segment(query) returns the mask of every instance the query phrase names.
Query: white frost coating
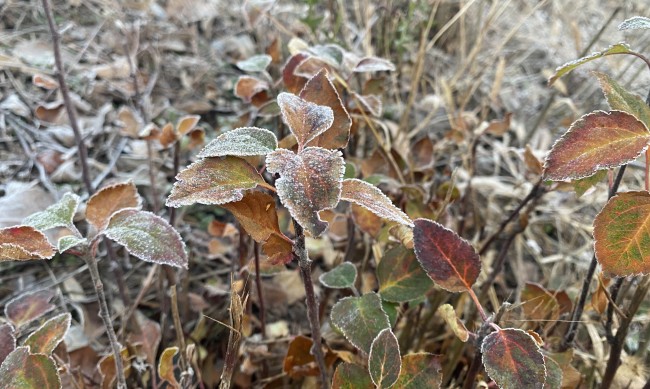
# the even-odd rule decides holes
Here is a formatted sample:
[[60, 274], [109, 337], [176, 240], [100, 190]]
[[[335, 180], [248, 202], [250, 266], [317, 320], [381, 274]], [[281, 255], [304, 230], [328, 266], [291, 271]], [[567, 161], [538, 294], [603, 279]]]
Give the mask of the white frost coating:
[[[509, 382], [502, 382], [503, 374], [499, 375], [501, 370], [498, 366], [494, 367], [491, 363], [495, 360], [501, 360], [504, 356], [500, 354], [496, 355], [494, 359], [490, 358], [489, 350], [495, 343], [494, 338], [498, 336], [501, 333], [507, 334], [516, 335], [522, 335], [530, 339], [531, 344], [535, 347], [541, 358], [541, 363], [543, 368], [542, 381], [540, 382], [529, 382], [528, 384], [540, 386], [529, 386], [536, 388], [543, 388], [545, 383], [547, 373], [544, 355], [537, 344], [535, 340], [531, 335], [520, 329], [510, 328], [506, 328], [495, 332], [494, 332], [485, 337], [481, 345], [482, 360], [489, 377], [493, 379], [500, 388], [505, 388], [504, 384], [510, 385], [515, 383]], [[521, 364], [525, 361], [517, 361]], [[536, 362], [534, 366], [541, 364]], [[521, 378], [524, 374], [518, 374]], [[512, 371], [511, 371], [508, 373], [517, 373]], [[488, 357], [486, 361], [486, 356]]]
[[639, 16], [635, 16], [628, 19], [621, 23], [618, 27], [619, 30], [640, 29], [650, 29], [650, 18]]
[[327, 222], [323, 221], [317, 213], [322, 210], [333, 208], [338, 204], [341, 192], [341, 184], [345, 169], [345, 164], [340, 151], [336, 150], [329, 150], [318, 147], [308, 147], [296, 154], [289, 150], [279, 148], [267, 155], [266, 162], [268, 172], [280, 174], [280, 178], [276, 181], [276, 189], [282, 203], [287, 208], [294, 219], [314, 237], [320, 236], [328, 226]]
[[619, 44], [612, 45], [606, 49], [600, 52], [594, 52], [587, 56], [574, 60], [568, 62], [556, 68], [555, 73], [548, 81], [549, 85], [550, 85], [563, 75], [567, 74], [575, 68], [582, 64], [604, 56], [619, 53], [625, 53], [631, 51], [631, 47], [625, 43], [617, 43]]
[[[23, 345], [30, 346], [30, 353], [36, 353], [44, 354], [48, 355], [51, 354], [64, 338], [71, 325], [71, 317], [70, 313], [63, 313], [48, 320], [36, 330], [28, 336]], [[47, 338], [45, 344], [41, 343], [33, 344], [38, 341], [39, 343], [42, 332], [46, 332]], [[40, 348], [37, 353], [32, 348], [32, 346]], [[53, 334], [53, 329], [58, 330]], [[42, 348], [48, 346], [47, 350]]]
[[124, 209], [113, 214], [107, 228], [103, 232], [108, 238], [124, 246], [129, 253], [145, 261], [160, 264], [166, 264], [187, 269], [188, 261], [185, 249], [185, 244], [178, 232], [164, 219], [150, 212], [133, 209]]
[[379, 189], [373, 185], [364, 181], [357, 179], [344, 179], [342, 187], [341, 200], [355, 203], [367, 209], [382, 218], [394, 221], [412, 227], [414, 226], [413, 222], [407, 215], [394, 205], [390, 199]]
[[315, 104], [307, 101], [291, 93], [282, 92], [277, 96], [277, 101], [280, 108], [283, 120], [289, 127], [291, 131], [295, 136], [298, 142], [300, 148], [324, 132], [331, 127], [334, 121], [334, 116], [333, 111], [330, 107]]
[[[346, 297], [339, 300], [332, 309], [330, 316], [332, 325], [343, 334], [346, 339], [353, 345], [364, 352], [369, 353], [372, 343], [371, 339], [368, 344], [360, 344], [364, 340], [359, 337], [365, 338], [371, 335], [373, 340], [376, 336], [369, 334], [369, 331], [373, 331], [378, 329], [377, 334], [386, 328], [390, 328], [390, 323], [389, 318], [381, 306], [381, 299], [376, 293], [371, 292], [359, 297]], [[381, 317], [381, 322], [373, 323], [368, 320], [368, 312], [363, 312], [365, 306], [366, 309], [377, 309]], [[375, 327], [379, 326], [382, 328], [370, 328], [370, 324], [375, 324]], [[338, 312], [344, 310], [346, 312]]]
[[[356, 266], [349, 262], [343, 262], [338, 266], [328, 272], [324, 273], [319, 276], [319, 282], [326, 287], [334, 289], [344, 289], [353, 286], [356, 280], [357, 276], [357, 271]], [[328, 278], [333, 277], [346, 277], [348, 271], [353, 273], [352, 281], [350, 285], [340, 286], [342, 285], [333, 284], [328, 282]]]
[[376, 57], [366, 57], [361, 60], [355, 67], [353, 71], [356, 72], [363, 72], [386, 71], [393, 71], [396, 69], [394, 64], [388, 60], [382, 58]]
[[82, 238], [72, 235], [67, 235], [60, 238], [57, 243], [57, 249], [60, 254], [70, 249], [79, 245], [87, 242], [87, 238]]
[[199, 158], [224, 156], [228, 155], [237, 156], [248, 156], [265, 155], [271, 152], [277, 148], [278, 142], [274, 133], [266, 129], [254, 127], [245, 127], [232, 130], [221, 135], [209, 143], [197, 156]]
[[272, 61], [272, 57], [267, 54], [261, 54], [259, 55], [255, 55], [246, 59], [246, 60], [239, 61], [235, 64], [238, 68], [246, 72], [261, 72], [265, 70]]
[[[397, 381], [401, 371], [401, 354], [398, 341], [396, 337], [390, 328], [384, 328], [373, 341], [371, 345], [368, 359], [369, 371], [373, 383], [379, 388], [391, 388]], [[397, 371], [386, 372], [386, 365], [392, 363], [398, 366]], [[377, 346], [382, 340], [386, 342], [384, 349], [380, 349], [381, 345]], [[376, 377], [377, 373], [375, 368], [377, 363], [380, 367], [379, 376]], [[386, 360], [392, 356], [395, 357], [395, 349], [397, 359], [392, 361]], [[389, 382], [384, 382], [385, 379], [389, 379]]]
[[45, 230], [57, 227], [70, 227], [73, 223], [73, 218], [81, 201], [78, 195], [71, 193], [66, 193], [58, 202], [50, 206], [44, 210], [33, 214], [24, 219], [22, 224], [31, 226], [39, 230]]

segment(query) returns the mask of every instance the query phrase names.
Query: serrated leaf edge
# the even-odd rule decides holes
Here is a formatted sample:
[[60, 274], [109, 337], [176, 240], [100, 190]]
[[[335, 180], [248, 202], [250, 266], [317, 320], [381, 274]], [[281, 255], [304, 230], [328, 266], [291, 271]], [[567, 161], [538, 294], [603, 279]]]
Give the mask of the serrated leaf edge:
[[[330, 313], [330, 321], [333, 327], [337, 329], [338, 331], [342, 333], [346, 340], [352, 344], [355, 347], [360, 350], [363, 350], [360, 346], [350, 339], [344, 330], [336, 325], [333, 318], [332, 319], [333, 307]], [[369, 292], [376, 295], [379, 300], [379, 307], [381, 312], [384, 316], [389, 326], [386, 328], [390, 328], [390, 319], [387, 314], [384, 310], [381, 301], [381, 297], [377, 294], [373, 292]], [[358, 299], [364, 296], [348, 296], [350, 297], [345, 297], [338, 300], [335, 306], [340, 303], [346, 300], [354, 299]], [[372, 342], [371, 345], [372, 347]]]
[[339, 201], [342, 200], [349, 202], [354, 203], [366, 209], [381, 218], [394, 221], [412, 228], [414, 227], [414, 223], [407, 214], [393, 204], [392, 200], [385, 195], [380, 189], [373, 185], [365, 181], [354, 178], [349, 179], [345, 179], [342, 181], [355, 181], [360, 182], [372, 188], [384, 199], [389, 203], [393, 205], [393, 209], [392, 211], [397, 213], [402, 219], [396, 217], [390, 218], [386, 218], [382, 215], [378, 215], [371, 209], [355, 199], [347, 198], [341, 195]]
[[212, 145], [217, 143], [221, 140], [228, 134], [242, 130], [247, 130], [252, 129], [258, 131], [265, 132], [271, 135], [275, 141], [274, 143], [275, 145], [274, 150], [278, 148], [278, 141], [276, 135], [271, 131], [267, 129], [258, 127], [250, 126], [252, 127], [240, 127], [224, 133], [219, 135], [216, 139], [213, 140], [207, 145], [197, 154], [197, 158], [206, 158], [219, 157], [228, 155], [233, 156], [248, 156], [265, 155], [267, 154], [251, 153], [225, 154], [217, 153], [218, 154], [207, 153], [204, 151]]
[[549, 153], [545, 159], [543, 168], [544, 168], [543, 176], [545, 180], [558, 181], [574, 180], [589, 177], [601, 170], [604, 170], [621, 166], [626, 164], [638, 158], [649, 146], [650, 142], [647, 142], [645, 147], [633, 158], [619, 164], [597, 164], [594, 171], [588, 174], [580, 175], [573, 174], [568, 176], [561, 176], [563, 177], [553, 176], [549, 177], [546, 173], [548, 166], [548, 157], [555, 147], [560, 141], [564, 140], [568, 133], [573, 130], [576, 123], [590, 116], [598, 114], [603, 114], [611, 115], [611, 113], [622, 113], [630, 116], [642, 124], [648, 133], [649, 138], [650, 136], [650, 131], [646, 125], [635, 116], [624, 111], [616, 110], [605, 111], [601, 110], [596, 110], [582, 116], [573, 122], [567, 131], [559, 138], [555, 141], [549, 152]]
[[[26, 343], [40, 330], [44, 328], [47, 324], [56, 320], [65, 315], [66, 319], [64, 322], [66, 327], [62, 337], [55, 343], [54, 349], [63, 341], [66, 334], [70, 328], [71, 324], [71, 314], [67, 312], [53, 317], [49, 319], [44, 323], [40, 326], [25, 339], [24, 343]], [[32, 353], [30, 349], [30, 354], [40, 354], [44, 355], [49, 356], [49, 354], [41, 353]]]
[[[543, 360], [545, 360], [544, 355], [534, 338], [529, 334], [527, 332], [520, 329], [512, 328], [504, 328], [500, 330], [487, 335], [486, 338], [493, 334], [496, 334], [497, 332], [506, 330], [520, 332], [530, 338], [533, 343], [537, 347], [536, 351], [541, 355]], [[495, 383], [499, 388], [503, 387], [493, 379], [488, 371], [487, 366], [485, 362], [485, 348], [484, 350], [485, 338], [481, 345], [481, 357], [483, 365], [485, 368], [488, 375]], [[545, 384], [547, 372], [545, 361], [542, 365], [544, 369], [544, 382], [541, 382], [542, 386]]]
[[[345, 289], [350, 287], [344, 287], [332, 286], [326, 283], [323, 279], [325, 275], [329, 273], [330, 272], [322, 273], [319, 277], [319, 282], [324, 286], [331, 289]], [[354, 273], [354, 279], [356, 280], [358, 273], [356, 267], [353, 263], [347, 262], [343, 262], [337, 266], [337, 268], [341, 266], [348, 266], [348, 265], [352, 266]], [[336, 269], [336, 268], [333, 269], [329, 271], [332, 271]]]
[[[399, 342], [395, 342], [397, 343], [397, 349], [400, 361], [399, 370], [397, 374], [397, 378], [394, 383], [388, 386], [380, 386], [380, 383], [377, 383], [374, 378], [372, 372], [370, 372], [370, 368], [368, 368], [370, 377], [372, 381], [378, 388], [382, 389], [386, 388], [387, 389], [392, 387], [399, 381], [399, 377], [401, 372], [402, 364], [402, 358], [401, 351], [399, 347]], [[390, 327], [388, 328], [382, 329], [372, 342], [368, 355], [369, 361], [373, 353], [374, 347], [379, 337], [386, 331], [387, 331], [391, 334], [393, 338], [397, 339], [395, 335], [392, 331]]]

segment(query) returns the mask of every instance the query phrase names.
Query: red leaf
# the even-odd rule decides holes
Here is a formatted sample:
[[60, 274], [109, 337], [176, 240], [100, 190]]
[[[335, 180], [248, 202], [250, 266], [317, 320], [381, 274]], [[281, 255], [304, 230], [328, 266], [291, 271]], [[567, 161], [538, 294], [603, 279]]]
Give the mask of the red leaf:
[[401, 362], [399, 346], [397, 339], [389, 327], [379, 333], [372, 343], [369, 354], [369, 370], [371, 378], [378, 388], [389, 388], [393, 386], [399, 377], [401, 368]]
[[325, 209], [332, 208], [338, 203], [341, 192], [342, 181], [345, 165], [340, 152], [313, 147], [308, 147], [298, 154], [285, 149], [278, 149], [267, 155], [266, 162], [268, 171], [272, 173], [279, 173], [280, 177], [276, 182], [277, 192], [284, 206], [286, 206], [294, 219], [314, 237], [321, 235], [327, 227], [327, 223], [320, 219], [318, 212]]
[[7, 260], [20, 260], [47, 259], [54, 257], [55, 249], [49, 242], [43, 233], [30, 226], [15, 226], [0, 229], [0, 261]]
[[16, 347], [16, 339], [14, 333], [14, 329], [12, 325], [7, 323], [7, 324], [0, 325], [0, 366], [4, 360]]
[[518, 329], [508, 328], [491, 333], [484, 340], [481, 346], [481, 350], [485, 367], [488, 374], [501, 388], [541, 388], [545, 382], [546, 371], [544, 357], [534, 339], [524, 331]]
[[441, 287], [452, 292], [461, 292], [470, 289], [476, 280], [481, 270], [481, 264], [479, 256], [475, 250], [470, 244], [455, 233], [436, 222], [426, 219], [416, 219], [414, 233], [414, 244], [415, 252], [419, 262], [432, 280]]
[[337, 91], [330, 79], [329, 79], [327, 70], [323, 69], [308, 81], [300, 93], [300, 97], [309, 102], [322, 106], [326, 106], [332, 108], [334, 119], [330, 128], [310, 142], [310, 146], [317, 146], [329, 149], [341, 149], [346, 147], [348, 143], [352, 121], [348, 113], [344, 107]]
[[619, 111], [595, 111], [582, 117], [573, 123], [569, 129], [553, 146], [545, 162], [545, 178], [555, 181], [581, 178], [589, 176], [600, 170], [620, 166], [636, 159], [646, 148], [650, 139], [650, 133], [644, 124], [630, 114]]
[[307, 101], [298, 96], [288, 93], [283, 92], [278, 95], [277, 100], [284, 121], [288, 126], [298, 141], [299, 149], [301, 149], [309, 142], [324, 132], [332, 126], [334, 119], [333, 110], [329, 107], [316, 104]]
[[595, 254], [604, 271], [617, 276], [626, 276], [650, 273], [650, 194], [645, 191], [621, 193], [611, 198], [603, 209], [596, 217], [594, 221]]
[[48, 302], [55, 296], [50, 290], [41, 290], [36, 292], [23, 294], [8, 302], [5, 308], [5, 316], [18, 328], [44, 315], [44, 314], [53, 310], [56, 306]]
[[68, 313], [63, 313], [48, 320], [28, 337], [23, 344], [25, 346], [30, 346], [30, 353], [50, 355], [63, 339], [70, 326], [71, 320], [71, 315]]
[[295, 71], [296, 67], [306, 59], [308, 55], [304, 53], [298, 53], [291, 57], [284, 66], [282, 75], [284, 84], [286, 89], [291, 93], [297, 94], [304, 86], [308, 80], [307, 78], [295, 75]]

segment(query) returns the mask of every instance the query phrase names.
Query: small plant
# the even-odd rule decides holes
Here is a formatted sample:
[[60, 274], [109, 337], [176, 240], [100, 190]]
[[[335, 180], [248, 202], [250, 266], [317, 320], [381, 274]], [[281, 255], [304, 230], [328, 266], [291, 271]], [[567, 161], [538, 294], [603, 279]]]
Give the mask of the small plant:
[[[640, 97], [629, 92], [606, 74], [594, 71], [611, 111], [595, 111], [585, 115], [573, 123], [569, 129], [553, 146], [545, 161], [544, 178], [555, 181], [573, 180], [576, 185], [592, 185], [604, 177], [599, 172], [620, 167], [615, 179], [610, 175], [609, 201], [595, 218], [593, 228], [595, 254], [592, 260], [562, 345], [564, 349], [572, 347], [592, 280], [598, 263], [607, 275], [616, 279], [611, 288], [605, 328], [606, 335], [611, 347], [608, 362], [601, 383], [601, 388], [609, 388], [612, 384], [621, 359], [623, 348], [631, 323], [650, 287], [650, 244], [649, 225], [650, 207], [650, 150], [650, 94], [645, 101]], [[640, 58], [650, 67], [650, 59], [632, 49], [624, 43], [619, 43], [605, 50], [566, 64], [558, 68], [549, 80], [550, 84], [584, 63], [606, 56], [624, 54]], [[616, 193], [627, 164], [637, 159], [645, 150], [645, 188], [642, 190]], [[635, 292], [626, 311], [615, 306], [622, 285], [627, 277], [632, 277], [643, 275], [638, 281]], [[650, 29], [650, 18], [634, 17], [620, 24], [619, 29]], [[613, 334], [614, 311], [619, 315], [620, 322], [617, 332]]]
[[[81, 201], [78, 195], [66, 193], [59, 202], [25, 219], [22, 225], [0, 229], [0, 260], [38, 260], [51, 259], [57, 253], [68, 253], [82, 258], [87, 264], [99, 303], [101, 316], [112, 348], [118, 387], [126, 387], [121, 355], [122, 349], [117, 340], [104, 294], [103, 286], [97, 264], [96, 255], [100, 242], [105, 237], [124, 246], [129, 253], [147, 262], [187, 268], [188, 262], [184, 244], [179, 234], [163, 219], [150, 212], [141, 210], [141, 201], [133, 181], [105, 187], [90, 197], [85, 208], [85, 219], [88, 224], [88, 231], [85, 236], [77, 228], [74, 218]], [[39, 352], [37, 347], [11, 347], [7, 356], [8, 363], [2, 365], [0, 376], [1, 382], [12, 382], [16, 385], [26, 385], [40, 378], [30, 375], [52, 370], [51, 360], [41, 357], [46, 352]], [[37, 303], [33, 294], [21, 306], [29, 306], [30, 321], [54, 308], [47, 300], [39, 299]], [[43, 232], [55, 228], [64, 228], [71, 233], [58, 238], [57, 248], [50, 244]], [[5, 316], [18, 327], [29, 321], [13, 311], [11, 302], [5, 309]], [[47, 383], [48, 387], [60, 387], [60, 380], [55, 368], [52, 373], [46, 374], [41, 382]], [[71, 321], [68, 314], [67, 325], [63, 332], [53, 330], [52, 336], [60, 341]], [[38, 368], [24, 370], [26, 363], [38, 364]], [[13, 335], [12, 328], [4, 328], [8, 333]], [[31, 346], [27, 340], [23, 346]]]

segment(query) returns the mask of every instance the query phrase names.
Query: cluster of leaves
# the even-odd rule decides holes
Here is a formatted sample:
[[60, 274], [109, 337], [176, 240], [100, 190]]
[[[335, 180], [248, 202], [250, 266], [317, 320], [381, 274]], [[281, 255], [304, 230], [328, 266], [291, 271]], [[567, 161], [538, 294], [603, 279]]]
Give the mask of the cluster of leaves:
[[[69, 253], [87, 259], [95, 256], [101, 238], [105, 237], [124, 246], [129, 253], [147, 262], [187, 268], [188, 262], [184, 243], [179, 234], [167, 221], [152, 213], [141, 210], [141, 199], [132, 181], [104, 187], [88, 199], [85, 207], [86, 235], [82, 235], [73, 220], [82, 200], [75, 194], [67, 193], [56, 203], [44, 210], [27, 217], [21, 225], [0, 229], [0, 260], [27, 260], [50, 259], [57, 253]], [[5, 316], [11, 324], [0, 325], [0, 363], [0, 380], [9, 387], [32, 387], [61, 388], [61, 378], [51, 355], [63, 338], [70, 325], [70, 314], [65, 313], [52, 318], [28, 336], [20, 347], [16, 347], [16, 339], [26, 332], [27, 325], [55, 308], [49, 301], [53, 296], [48, 290], [21, 295], [5, 306]], [[113, 355], [108, 355], [97, 364], [107, 386], [115, 379], [115, 367]], [[59, 229], [57, 247], [53, 246], [43, 231]], [[155, 350], [150, 347], [143, 351], [143, 355], [152, 366], [155, 361]], [[129, 359], [129, 350], [123, 348], [123, 357]], [[150, 333], [154, 338], [159, 329]]]

